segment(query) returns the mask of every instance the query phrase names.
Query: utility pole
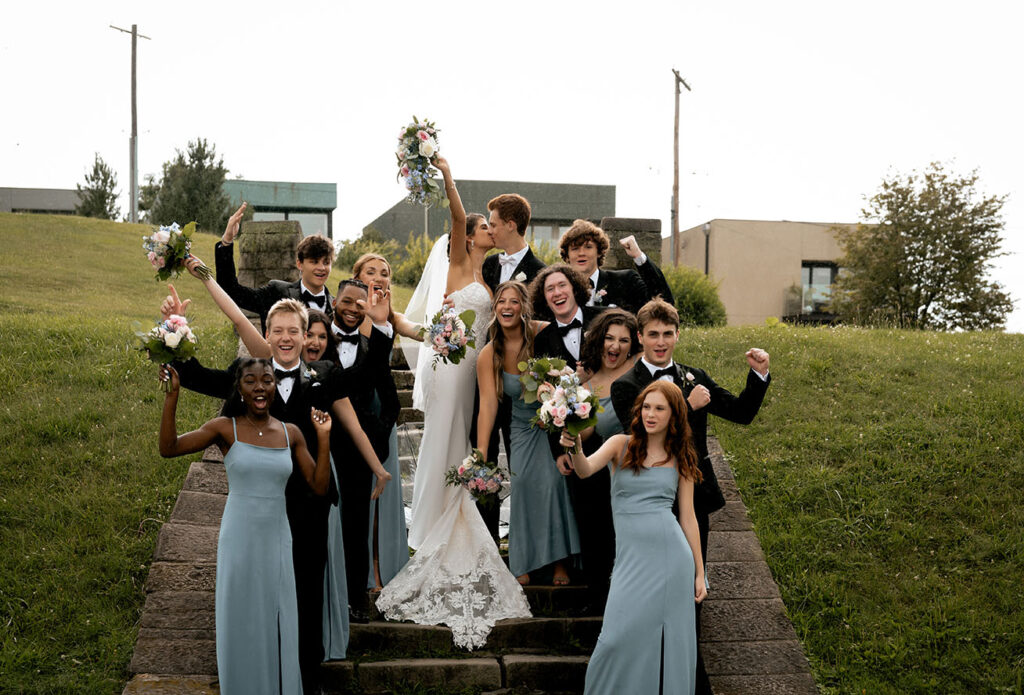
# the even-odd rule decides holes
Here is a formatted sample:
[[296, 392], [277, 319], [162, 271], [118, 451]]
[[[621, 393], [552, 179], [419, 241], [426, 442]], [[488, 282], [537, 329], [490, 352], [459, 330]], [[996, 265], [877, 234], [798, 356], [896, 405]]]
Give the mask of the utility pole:
[[672, 68], [675, 80], [675, 109], [674, 132], [674, 175], [671, 220], [671, 260], [674, 266], [678, 264], [678, 244], [679, 222], [678, 218], [679, 202], [679, 116], [680, 84], [685, 87], [688, 91], [692, 91], [690, 87], [680, 75], [678, 71]]
[[110, 24], [109, 27], [125, 33], [130, 33], [132, 37], [131, 48], [131, 116], [132, 124], [129, 144], [130, 148], [130, 222], [138, 223], [138, 186], [137, 163], [137, 117], [136, 94], [136, 70], [137, 38], [151, 40], [151, 38], [137, 33], [137, 24], [131, 24], [131, 31]]

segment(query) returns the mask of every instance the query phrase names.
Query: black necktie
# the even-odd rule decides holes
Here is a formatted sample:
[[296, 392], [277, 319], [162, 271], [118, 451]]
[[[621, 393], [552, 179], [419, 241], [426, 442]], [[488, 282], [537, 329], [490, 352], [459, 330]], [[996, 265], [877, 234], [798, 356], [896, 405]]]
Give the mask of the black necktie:
[[355, 333], [349, 334], [340, 333], [335, 335], [336, 339], [340, 343], [348, 343], [357, 345], [360, 341], [360, 337], [359, 333]]
[[300, 373], [300, 368], [294, 368], [296, 369], [288, 370], [274, 369], [275, 378], [279, 381], [288, 378], [298, 378]]
[[579, 319], [575, 319], [568, 324], [563, 326], [559, 325], [557, 328], [559, 332], [562, 337], [566, 336], [571, 330], [578, 328], [582, 328], [582, 323]]
[[325, 295], [314, 295], [306, 290], [302, 290], [301, 295], [302, 301], [308, 305], [311, 302], [315, 304], [322, 309], [324, 307], [326, 299]]
[[653, 375], [652, 380], [658, 380], [663, 376], [668, 375], [672, 377], [674, 382], [678, 376], [678, 374], [675, 365], [671, 365], [671, 366], [661, 369], [655, 371]]

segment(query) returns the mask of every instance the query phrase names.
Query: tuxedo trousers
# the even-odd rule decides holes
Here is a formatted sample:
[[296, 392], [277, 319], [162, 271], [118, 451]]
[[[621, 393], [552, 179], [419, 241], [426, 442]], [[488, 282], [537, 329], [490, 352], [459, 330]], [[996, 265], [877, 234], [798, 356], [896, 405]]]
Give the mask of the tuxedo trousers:
[[[370, 511], [373, 486], [373, 472], [354, 448], [335, 456], [335, 464], [342, 463], [338, 468], [341, 508], [342, 534], [345, 551], [346, 582], [349, 604], [352, 609], [364, 613], [368, 611], [368, 600], [366, 584], [370, 569], [370, 554], [367, 542], [370, 526]], [[392, 480], [389, 485], [401, 485], [401, 480]]]
[[302, 489], [286, 496], [286, 511], [292, 535], [292, 546], [297, 600], [299, 639], [299, 662], [305, 691], [311, 692], [318, 681], [320, 665], [323, 660], [322, 624], [324, 575], [327, 559], [328, 515], [330, 504], [326, 497], [318, 496]]
[[610, 580], [615, 558], [615, 533], [610, 500], [610, 472], [606, 467], [589, 477], [581, 478], [575, 474], [569, 475], [567, 481], [579, 532], [583, 576], [588, 588], [589, 614], [602, 616], [610, 587]]

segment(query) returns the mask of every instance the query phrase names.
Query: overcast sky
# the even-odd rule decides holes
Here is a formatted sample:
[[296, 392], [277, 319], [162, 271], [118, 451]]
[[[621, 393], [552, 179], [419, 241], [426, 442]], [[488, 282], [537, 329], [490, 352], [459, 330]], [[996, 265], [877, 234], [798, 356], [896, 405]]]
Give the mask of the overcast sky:
[[1002, 1], [722, 2], [448, 2], [249, 2], [232, 9], [215, 2], [18, 3], [5, 8], [0, 30], [4, 104], [0, 112], [0, 186], [71, 188], [81, 181], [96, 151], [117, 171], [122, 194], [128, 190], [130, 37], [107, 27], [136, 25], [153, 40], [138, 42], [139, 181], [198, 136], [213, 142], [233, 176], [262, 180], [337, 182], [336, 238], [350, 238], [404, 195], [395, 178], [394, 137], [413, 114], [437, 121], [441, 147], [457, 178], [615, 184], [618, 216], [661, 218], [668, 233], [672, 180], [673, 66], [694, 88], [681, 98], [681, 228], [717, 218], [852, 222], [886, 174], [921, 169], [937, 159], [962, 174], [978, 168], [984, 191], [1011, 196], [1004, 209], [1006, 252], [994, 273], [1018, 302], [1008, 328], [1024, 332], [1024, 136], [1024, 108], [1016, 82], [1024, 57], [1022, 4]]

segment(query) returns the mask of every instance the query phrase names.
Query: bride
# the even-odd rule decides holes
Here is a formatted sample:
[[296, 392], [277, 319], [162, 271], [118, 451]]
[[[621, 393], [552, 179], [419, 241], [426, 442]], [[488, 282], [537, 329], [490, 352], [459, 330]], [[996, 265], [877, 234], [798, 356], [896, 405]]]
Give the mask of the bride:
[[[418, 552], [382, 590], [376, 604], [386, 618], [430, 625], [444, 624], [452, 628], [454, 644], [470, 650], [483, 646], [496, 620], [532, 615], [522, 589], [504, 563], [471, 495], [461, 487], [445, 486], [444, 472], [470, 455], [469, 437], [474, 397], [477, 350], [470, 347], [459, 365], [439, 363], [432, 370], [433, 352], [427, 344], [419, 348], [413, 406], [423, 410], [425, 421], [415, 476], [408, 544]], [[476, 315], [472, 327], [477, 346], [481, 347], [491, 315], [491, 296], [481, 274], [484, 256], [495, 245], [482, 215], [466, 215], [446, 161], [438, 156], [433, 162], [443, 176], [452, 219], [451, 239], [440, 238], [433, 249], [406, 314], [411, 320], [424, 323], [442, 306], [442, 288], [457, 312], [473, 310]], [[444, 257], [447, 240], [450, 259]]]

